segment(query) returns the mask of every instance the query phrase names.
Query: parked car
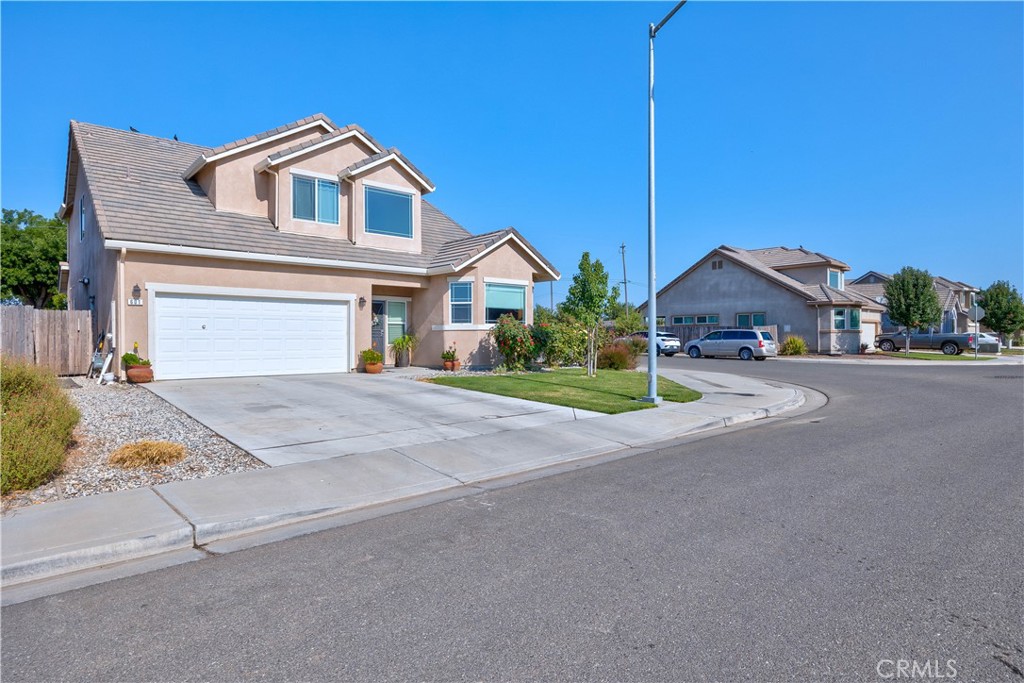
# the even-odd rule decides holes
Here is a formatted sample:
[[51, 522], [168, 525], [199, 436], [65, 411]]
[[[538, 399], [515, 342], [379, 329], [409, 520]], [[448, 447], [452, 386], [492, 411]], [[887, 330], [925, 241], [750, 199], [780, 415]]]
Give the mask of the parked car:
[[[670, 357], [681, 351], [682, 346], [680, 338], [674, 334], [658, 331], [656, 338], [656, 349], [657, 355], [664, 355]], [[646, 342], [648, 338], [648, 331], [634, 332], [630, 337], [634, 339], [639, 339]]]
[[754, 360], [762, 361], [769, 357], [777, 357], [777, 347], [772, 335], [768, 331], [745, 329], [727, 329], [713, 331], [696, 340], [688, 341], [685, 346], [685, 352], [692, 358], [724, 356], [737, 356], [743, 360]]
[[[974, 349], [976, 342], [976, 336], [972, 333], [959, 334], [955, 333], [927, 332], [923, 333], [910, 333], [909, 338], [909, 345], [911, 349], [941, 350], [944, 355], [958, 355], [969, 349]], [[875, 339], [875, 346], [883, 351], [890, 352], [906, 348], [907, 340], [907, 331], [878, 335]]]

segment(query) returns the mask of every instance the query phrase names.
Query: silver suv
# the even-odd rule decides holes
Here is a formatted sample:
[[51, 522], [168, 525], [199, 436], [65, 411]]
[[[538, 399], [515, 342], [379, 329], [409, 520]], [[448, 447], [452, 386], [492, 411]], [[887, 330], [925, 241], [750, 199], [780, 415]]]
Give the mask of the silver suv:
[[684, 348], [685, 352], [692, 358], [724, 356], [737, 356], [744, 361], [754, 359], [762, 361], [769, 357], [777, 357], [777, 350], [775, 342], [770, 333], [766, 331], [746, 329], [726, 329], [711, 332], [698, 339], [687, 342]]

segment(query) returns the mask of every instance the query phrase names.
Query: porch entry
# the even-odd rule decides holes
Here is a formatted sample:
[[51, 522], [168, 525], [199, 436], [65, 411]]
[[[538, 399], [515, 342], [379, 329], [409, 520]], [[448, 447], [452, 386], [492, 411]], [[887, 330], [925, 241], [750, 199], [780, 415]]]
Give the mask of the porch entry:
[[372, 320], [371, 341], [375, 348], [384, 355], [386, 364], [390, 364], [395, 360], [387, 353], [392, 341], [406, 333], [408, 316], [408, 302], [400, 299], [374, 299], [371, 304]]

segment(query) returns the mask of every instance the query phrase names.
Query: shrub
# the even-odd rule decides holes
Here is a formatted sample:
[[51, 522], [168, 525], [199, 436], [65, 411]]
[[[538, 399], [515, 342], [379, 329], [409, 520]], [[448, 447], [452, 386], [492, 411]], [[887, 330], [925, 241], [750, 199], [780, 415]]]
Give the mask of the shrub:
[[122, 362], [125, 367], [138, 366], [151, 366], [151, 360], [141, 358], [137, 354], [130, 352], [122, 354]]
[[108, 459], [109, 464], [124, 468], [133, 468], [169, 465], [175, 464], [186, 457], [186, 449], [184, 445], [166, 441], [141, 441], [121, 446], [110, 455]]
[[45, 369], [5, 357], [0, 360], [0, 400], [2, 404], [0, 419], [0, 492], [7, 493], [14, 490], [34, 488], [46, 482], [60, 470], [75, 426], [80, 418], [78, 410], [60, 388], [54, 375]]
[[597, 369], [624, 370], [632, 370], [636, 368], [637, 364], [637, 359], [630, 344], [623, 342], [617, 342], [607, 345], [601, 348], [598, 353], [597, 360]]
[[808, 352], [808, 347], [803, 337], [795, 336], [789, 336], [782, 344], [779, 350], [780, 355], [806, 355]]
[[535, 344], [529, 329], [510, 314], [501, 315], [490, 333], [504, 359], [504, 364], [509, 371], [521, 371], [525, 369], [526, 364], [534, 358], [535, 350]]
[[579, 366], [584, 364], [586, 358], [587, 334], [585, 326], [573, 317], [564, 313], [557, 322], [552, 325], [552, 331], [544, 351], [545, 359], [548, 365], [556, 367], [561, 366]]
[[381, 363], [383, 360], [383, 355], [373, 347], [359, 352], [364, 364], [370, 364]]

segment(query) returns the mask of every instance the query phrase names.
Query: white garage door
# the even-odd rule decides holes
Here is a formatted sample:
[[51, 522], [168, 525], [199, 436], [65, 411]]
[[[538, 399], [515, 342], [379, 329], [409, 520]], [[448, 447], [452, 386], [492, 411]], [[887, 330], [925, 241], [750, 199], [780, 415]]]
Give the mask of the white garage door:
[[347, 372], [349, 368], [349, 304], [345, 301], [165, 293], [158, 292], [155, 297], [153, 347], [154, 374], [156, 379], [170, 379], [334, 372]]

